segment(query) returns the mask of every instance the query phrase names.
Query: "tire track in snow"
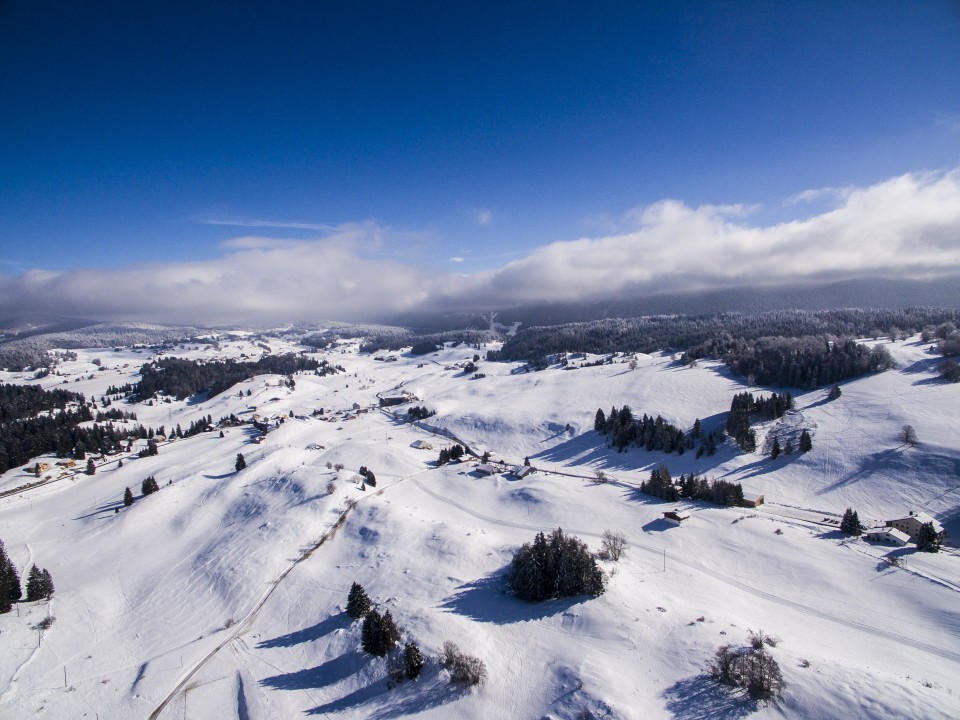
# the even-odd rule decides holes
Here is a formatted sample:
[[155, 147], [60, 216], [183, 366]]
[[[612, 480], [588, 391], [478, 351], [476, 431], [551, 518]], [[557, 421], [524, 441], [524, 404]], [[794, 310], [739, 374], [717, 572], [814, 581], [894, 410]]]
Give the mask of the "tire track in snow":
[[[949, 661], [960, 662], [960, 652], [928, 644], [910, 637], [854, 620], [847, 619], [793, 600], [788, 599], [734, 579], [722, 573], [685, 558], [666, 552], [664, 548], [636, 542], [628, 537], [629, 546], [643, 550], [659, 557], [664, 555], [672, 561], [693, 570], [707, 575], [721, 582], [754, 596], [781, 606], [790, 608], [803, 614], [858, 630], [932, 654]], [[447, 497], [428, 489], [417, 478], [411, 478], [413, 484], [430, 496], [444, 503], [452, 506], [473, 517], [496, 525], [534, 531], [549, 531], [553, 529], [535, 525], [507, 521], [480, 513]], [[601, 534], [596, 532], [571, 528], [570, 533], [600, 538]]]

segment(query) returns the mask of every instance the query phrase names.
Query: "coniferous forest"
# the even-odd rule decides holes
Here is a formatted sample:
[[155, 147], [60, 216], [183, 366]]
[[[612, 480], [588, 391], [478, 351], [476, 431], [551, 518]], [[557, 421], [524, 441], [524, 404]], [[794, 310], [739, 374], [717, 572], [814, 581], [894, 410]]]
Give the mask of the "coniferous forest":
[[254, 362], [239, 362], [231, 360], [208, 362], [201, 362], [176, 358], [165, 358], [143, 365], [140, 372], [141, 380], [133, 386], [132, 394], [136, 400], [145, 400], [161, 393], [181, 400], [205, 391], [212, 397], [247, 379], [264, 374], [292, 375], [300, 371], [317, 372], [322, 375], [333, 374], [343, 370], [324, 361], [291, 354], [264, 356]]

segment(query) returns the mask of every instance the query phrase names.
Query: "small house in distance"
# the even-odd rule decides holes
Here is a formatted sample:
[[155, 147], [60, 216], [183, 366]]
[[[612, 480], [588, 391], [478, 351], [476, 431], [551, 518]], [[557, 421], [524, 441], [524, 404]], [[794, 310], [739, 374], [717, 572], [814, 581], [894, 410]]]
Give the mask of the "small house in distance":
[[685, 514], [678, 510], [672, 510], [663, 512], [663, 518], [668, 521], [680, 525], [691, 517], [689, 514]]
[[742, 505], [744, 507], [757, 507], [765, 502], [765, 495], [763, 494], [744, 491]]
[[411, 443], [411, 447], [415, 449], [426, 450], [432, 450], [433, 448], [432, 444], [427, 441], [423, 439], [418, 439]]
[[863, 534], [864, 539], [874, 542], [889, 544], [901, 547], [906, 545], [910, 541], [910, 537], [907, 533], [892, 527], [884, 527], [882, 528], [874, 528], [869, 530]]
[[527, 465], [519, 465], [511, 467], [510, 474], [517, 479], [522, 479], [533, 472], [534, 472], [534, 467]]
[[908, 516], [886, 521], [884, 525], [898, 530], [907, 534], [912, 542], [916, 542], [919, 536], [920, 528], [927, 523], [932, 524], [936, 533], [942, 537], [944, 530], [943, 526], [935, 519], [927, 513], [910, 511]]
[[496, 474], [500, 470], [495, 466], [488, 464], [484, 463], [476, 466], [475, 471], [480, 474], [486, 476], [490, 476]]

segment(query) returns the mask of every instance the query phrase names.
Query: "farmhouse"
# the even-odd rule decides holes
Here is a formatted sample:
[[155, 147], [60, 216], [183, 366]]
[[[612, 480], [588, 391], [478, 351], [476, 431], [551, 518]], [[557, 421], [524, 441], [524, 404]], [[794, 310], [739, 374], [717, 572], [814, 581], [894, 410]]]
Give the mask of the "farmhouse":
[[906, 533], [895, 528], [874, 528], [864, 533], [863, 538], [869, 541], [894, 545], [902, 547], [910, 541], [910, 536]]
[[428, 450], [432, 450], [433, 448], [432, 444], [427, 441], [423, 439], [419, 439], [411, 443], [411, 447], [415, 449]]
[[527, 465], [519, 465], [511, 467], [510, 474], [517, 479], [521, 479], [534, 472], [534, 467]]
[[488, 476], [496, 474], [499, 470], [497, 467], [490, 464], [480, 464], [476, 466], [475, 471], [483, 475]]
[[919, 536], [920, 528], [926, 524], [931, 523], [938, 535], [942, 536], [944, 532], [943, 526], [935, 519], [927, 513], [910, 511], [908, 516], [886, 521], [885, 526], [894, 528], [907, 534], [912, 542], [916, 542]]
[[743, 498], [742, 507], [757, 507], [765, 502], [765, 496], [762, 494], [744, 491], [743, 494]]
[[663, 514], [664, 519], [679, 525], [690, 518], [690, 514], [684, 514], [677, 510], [665, 511]]

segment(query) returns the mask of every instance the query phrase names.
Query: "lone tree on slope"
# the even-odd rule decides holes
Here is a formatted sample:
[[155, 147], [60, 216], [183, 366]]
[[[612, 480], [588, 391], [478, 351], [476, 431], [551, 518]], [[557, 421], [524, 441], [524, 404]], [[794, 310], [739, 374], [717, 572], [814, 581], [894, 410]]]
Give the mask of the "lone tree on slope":
[[859, 519], [857, 512], [848, 507], [845, 512], [841, 521], [839, 528], [842, 532], [852, 535], [857, 536], [862, 534], [863, 527]]
[[247, 466], [245, 459], [242, 453], [238, 453], [236, 459], [235, 466], [235, 470], [238, 472], [246, 468]]
[[123, 500], [124, 505], [127, 507], [131, 506], [134, 502], [134, 498], [132, 492], [128, 486], [125, 490]]

